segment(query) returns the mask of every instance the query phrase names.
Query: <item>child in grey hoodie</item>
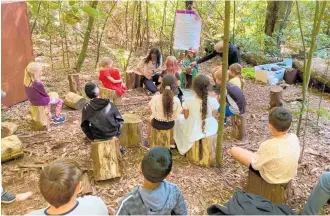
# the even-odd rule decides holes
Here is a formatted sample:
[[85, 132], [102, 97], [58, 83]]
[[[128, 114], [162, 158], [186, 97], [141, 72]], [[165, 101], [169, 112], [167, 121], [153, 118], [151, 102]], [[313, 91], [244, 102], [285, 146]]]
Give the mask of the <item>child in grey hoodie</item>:
[[139, 168], [144, 177], [144, 181], [143, 186], [138, 186], [131, 192], [127, 194], [123, 197], [117, 210], [115, 215], [186, 215], [188, 214], [184, 199], [177, 185], [169, 182], [164, 179], [170, 174], [172, 167], [172, 155], [169, 149], [162, 147], [153, 147], [144, 157]]

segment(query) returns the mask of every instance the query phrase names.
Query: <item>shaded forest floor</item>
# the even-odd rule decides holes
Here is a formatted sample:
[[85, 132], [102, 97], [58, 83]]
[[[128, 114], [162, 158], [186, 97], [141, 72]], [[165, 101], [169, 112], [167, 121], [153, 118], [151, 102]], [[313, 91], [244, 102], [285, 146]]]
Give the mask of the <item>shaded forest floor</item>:
[[[43, 166], [58, 158], [70, 158], [78, 161], [82, 168], [88, 172], [94, 186], [94, 192], [104, 200], [108, 207], [117, 208], [117, 203], [124, 194], [130, 191], [137, 185], [142, 183], [142, 177], [138, 171], [138, 165], [146, 151], [141, 148], [129, 149], [123, 158], [123, 177], [99, 183], [94, 183], [92, 175], [91, 147], [80, 128], [81, 111], [71, 110], [65, 107], [62, 112], [68, 117], [66, 123], [61, 125], [52, 125], [50, 132], [34, 132], [31, 127], [28, 111], [29, 102], [23, 102], [2, 113], [2, 121], [12, 121], [19, 125], [17, 133], [23, 143], [25, 154], [24, 158], [2, 164], [3, 187], [10, 192], [15, 193], [30, 191], [34, 193], [33, 197], [23, 202], [19, 202], [8, 205], [2, 204], [2, 214], [24, 214], [36, 209], [48, 206], [38, 190], [38, 183], [40, 168], [37, 166]], [[173, 170], [176, 176], [172, 181], [178, 185], [182, 192], [189, 209], [189, 214], [206, 214], [207, 207], [215, 203], [223, 203], [230, 199], [236, 188], [243, 188], [247, 180], [248, 169], [236, 162], [229, 156], [225, 154], [223, 158], [223, 166], [219, 168], [203, 168], [191, 164], [174, 150], [174, 165]], [[299, 167], [298, 174], [293, 181], [293, 190], [294, 194], [287, 203], [291, 207], [297, 211], [301, 210], [307, 198], [321, 173], [326, 170], [330, 170], [330, 122], [320, 117], [319, 126], [316, 126], [317, 117], [315, 111], [309, 114], [308, 128], [306, 134], [302, 135], [300, 140], [302, 145], [302, 139], [304, 135], [307, 143], [303, 160]], [[269, 87], [248, 79], [244, 91], [247, 101], [247, 127], [248, 141], [240, 142], [230, 137], [230, 127], [226, 127], [223, 148], [227, 149], [234, 145], [240, 146], [252, 150], [256, 150], [261, 142], [270, 137], [267, 127], [268, 121]], [[118, 107], [122, 113], [134, 113], [140, 115], [144, 121], [143, 139], [146, 139], [145, 128], [145, 123], [150, 114], [147, 103], [150, 98], [143, 89], [136, 89], [124, 94], [123, 105]], [[69, 89], [68, 81], [65, 74], [51, 73], [49, 66], [44, 73], [44, 80], [48, 91], [57, 91], [62, 98]], [[285, 106], [295, 113], [292, 132], [296, 132], [300, 102], [296, 101], [301, 97], [301, 86], [288, 86], [284, 92]], [[203, 63], [200, 69], [200, 73], [210, 75], [211, 63]], [[83, 74], [82, 79], [85, 81], [97, 79], [97, 72]], [[310, 95], [311, 108], [317, 109], [319, 100], [317, 95]], [[330, 110], [330, 98], [327, 94], [321, 105]], [[322, 213], [329, 214], [330, 210], [328, 205]]]

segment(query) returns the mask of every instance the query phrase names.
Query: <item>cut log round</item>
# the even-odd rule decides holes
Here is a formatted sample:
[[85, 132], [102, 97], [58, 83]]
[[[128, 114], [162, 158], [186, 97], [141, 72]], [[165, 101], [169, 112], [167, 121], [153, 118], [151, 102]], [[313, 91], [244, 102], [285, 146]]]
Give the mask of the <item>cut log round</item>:
[[137, 73], [136, 72], [135, 79], [135, 88], [138, 88], [143, 87], [143, 83], [142, 80], [143, 80], [143, 76], [141, 74]]
[[83, 189], [81, 192], [82, 195], [93, 194], [93, 188], [91, 184], [90, 180], [87, 173], [86, 172], [82, 174], [81, 181], [81, 185]]
[[69, 92], [65, 97], [64, 104], [69, 107], [77, 110], [81, 110], [83, 107], [87, 102], [86, 98], [83, 97], [79, 95], [72, 92]]
[[29, 109], [30, 114], [32, 119], [33, 127], [36, 130], [48, 130], [50, 126], [50, 121], [51, 115], [49, 111], [49, 107], [47, 106], [33, 106], [31, 105]]
[[121, 157], [119, 140], [115, 138], [115, 139], [108, 140], [104, 141], [96, 141], [92, 142], [92, 159], [93, 163], [94, 177], [96, 181], [105, 180], [114, 178], [122, 176], [121, 175]]
[[138, 115], [130, 114], [125, 114], [122, 116], [124, 120], [124, 123], [121, 134], [119, 138], [121, 145], [127, 147], [139, 147], [142, 140], [142, 124], [143, 124], [142, 120]]
[[128, 89], [132, 89], [135, 88], [135, 83], [136, 79], [135, 81], [136, 74], [134, 70], [127, 70], [125, 74], [126, 78], [126, 85]]
[[189, 161], [197, 165], [202, 166], [208, 167], [212, 167], [216, 165], [216, 146], [217, 136], [214, 136], [210, 137], [204, 138], [195, 142], [191, 149], [187, 152], [186, 157]]
[[2, 138], [13, 135], [16, 131], [18, 127], [15, 123], [9, 122], [3, 122], [1, 125], [1, 138]]
[[244, 115], [234, 115], [236, 116], [232, 116], [231, 121], [232, 119], [232, 136], [236, 139], [243, 141], [246, 139], [246, 116]]
[[150, 143], [151, 147], [160, 146], [166, 147], [166, 148], [170, 149], [171, 134], [171, 130], [158, 130], [152, 127], [151, 128], [150, 139]]
[[114, 103], [114, 104], [119, 105], [121, 104], [121, 97], [118, 96], [115, 90], [108, 89], [103, 87], [98, 88], [100, 89], [100, 96], [101, 98], [105, 98], [108, 99]]
[[283, 88], [279, 86], [273, 86], [272, 88], [271, 86], [270, 93], [270, 106], [269, 108], [270, 110], [275, 107], [279, 107], [283, 106], [282, 96]]
[[68, 76], [70, 91], [71, 92], [81, 95], [82, 94], [82, 90], [80, 85], [79, 74], [69, 74]]
[[19, 138], [15, 135], [12, 135], [1, 139], [1, 162], [5, 162], [6, 161], [24, 156], [24, 153], [22, 147], [22, 143]]
[[250, 170], [249, 171], [248, 182], [246, 188], [245, 186], [245, 191], [251, 193], [264, 197], [277, 204], [281, 204], [285, 203], [288, 199], [290, 195], [289, 192], [290, 192], [291, 182], [290, 182], [286, 184], [270, 184], [263, 179], [254, 172]]

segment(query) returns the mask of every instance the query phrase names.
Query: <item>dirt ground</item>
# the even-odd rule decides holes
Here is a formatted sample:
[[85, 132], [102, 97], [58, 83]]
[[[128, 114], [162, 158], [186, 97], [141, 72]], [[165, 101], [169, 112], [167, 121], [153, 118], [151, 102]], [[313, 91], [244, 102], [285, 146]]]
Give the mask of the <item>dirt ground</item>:
[[[34, 132], [31, 128], [31, 122], [28, 112], [29, 102], [24, 102], [12, 107], [8, 110], [2, 112], [2, 121], [12, 121], [19, 125], [17, 134], [22, 141], [25, 154], [23, 158], [14, 161], [10, 161], [2, 164], [3, 187], [10, 192], [17, 193], [31, 191], [35, 194], [28, 200], [7, 205], [3, 204], [1, 213], [8, 215], [24, 214], [36, 209], [46, 207], [47, 204], [40, 194], [38, 187], [39, 174], [41, 167], [58, 158], [70, 158], [78, 161], [82, 168], [88, 172], [94, 186], [94, 193], [102, 198], [108, 207], [117, 208], [117, 203], [124, 194], [130, 191], [137, 185], [142, 183], [142, 177], [139, 173], [137, 167], [145, 152], [143, 148], [129, 149], [123, 158], [123, 176], [117, 179], [101, 182], [94, 182], [91, 155], [91, 147], [80, 128], [81, 111], [72, 110], [65, 107], [62, 112], [67, 116], [67, 121], [61, 125], [52, 125], [50, 132]], [[223, 166], [219, 168], [205, 168], [193, 165], [174, 150], [174, 169], [175, 177], [172, 181], [178, 185], [182, 192], [189, 209], [189, 214], [195, 215], [200, 214], [206, 214], [206, 208], [215, 203], [221, 204], [230, 199], [236, 188], [243, 188], [247, 180], [248, 169], [233, 160], [229, 155], [225, 154], [223, 158]], [[313, 112], [309, 114], [306, 133], [299, 137], [302, 145], [304, 136], [306, 145], [303, 159], [299, 167], [297, 176], [293, 181], [293, 195], [286, 203], [297, 212], [301, 211], [306, 200], [321, 173], [326, 170], [330, 170], [330, 121], [321, 116], [317, 127], [317, 114]], [[242, 142], [235, 140], [230, 136], [230, 126], [225, 128], [224, 151], [234, 145], [244, 147], [251, 150], [256, 150], [261, 142], [270, 137], [267, 127], [268, 120], [269, 90], [268, 86], [248, 80], [245, 86], [244, 93], [247, 100], [247, 127], [248, 141]], [[124, 94], [123, 105], [118, 107], [122, 113], [134, 113], [140, 115], [145, 122], [150, 114], [147, 108], [147, 102], [150, 98], [143, 89], [136, 89]], [[69, 90], [68, 80], [64, 74], [51, 73], [49, 68], [47, 68], [43, 77], [48, 91], [57, 91], [62, 98]], [[288, 86], [284, 92], [285, 106], [294, 112], [294, 121], [291, 131], [295, 133], [298, 120], [298, 110], [300, 106], [301, 90], [300, 86]], [[311, 104], [310, 108], [317, 109], [319, 100], [318, 95], [310, 95]], [[85, 81], [97, 79], [97, 73], [83, 73], [82, 79]], [[200, 69], [200, 73], [209, 74], [210, 63], [203, 63]], [[327, 94], [321, 105], [330, 111], [330, 98]], [[322, 213], [330, 215], [330, 209], [327, 205]], [[143, 138], [146, 138], [144, 123]]]

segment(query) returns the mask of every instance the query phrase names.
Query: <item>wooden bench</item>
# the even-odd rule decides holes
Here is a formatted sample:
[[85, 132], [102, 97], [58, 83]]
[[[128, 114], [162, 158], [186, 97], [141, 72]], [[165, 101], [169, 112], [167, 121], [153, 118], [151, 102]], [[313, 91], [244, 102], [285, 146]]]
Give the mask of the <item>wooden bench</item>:
[[106, 180], [114, 178], [121, 177], [121, 156], [119, 139], [115, 138], [114, 139], [108, 140], [97, 140], [92, 142], [92, 156], [94, 175], [94, 179], [97, 181]]
[[245, 191], [251, 193], [264, 197], [277, 204], [283, 204], [288, 200], [290, 188], [291, 186], [291, 182], [290, 182], [286, 184], [271, 184], [267, 182], [262, 178], [255, 173], [253, 171], [249, 170], [248, 182], [246, 188], [245, 186]]
[[204, 138], [195, 142], [191, 149], [187, 152], [186, 157], [189, 161], [195, 164], [200, 166], [211, 167], [216, 165], [216, 147], [217, 137], [215, 134], [215, 136]]
[[172, 130], [158, 130], [152, 127], [151, 126], [150, 141], [150, 146], [153, 147], [158, 146], [162, 146], [167, 148], [170, 149], [170, 145], [171, 139], [173, 135], [172, 134]]
[[138, 115], [132, 114], [125, 114], [122, 116], [124, 120], [124, 125], [123, 125], [121, 134], [119, 138], [121, 145], [125, 147], [139, 147], [141, 143], [142, 139], [142, 124], [143, 124], [142, 120]]

